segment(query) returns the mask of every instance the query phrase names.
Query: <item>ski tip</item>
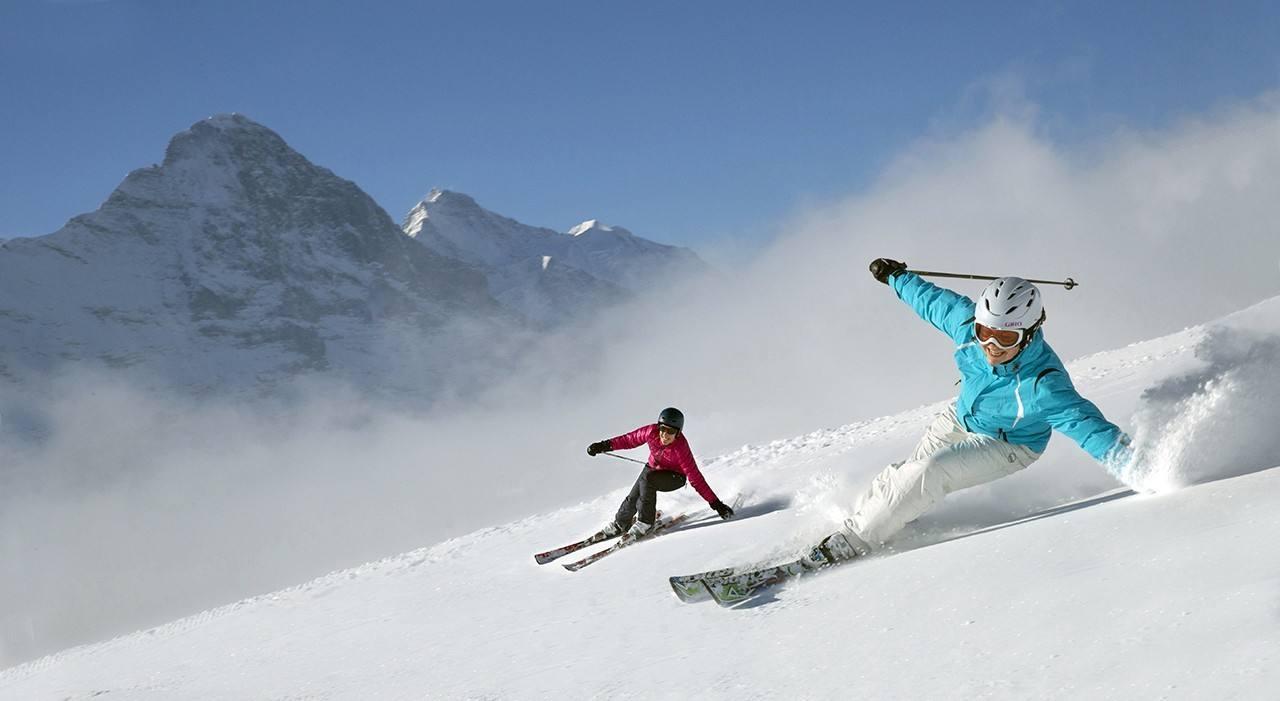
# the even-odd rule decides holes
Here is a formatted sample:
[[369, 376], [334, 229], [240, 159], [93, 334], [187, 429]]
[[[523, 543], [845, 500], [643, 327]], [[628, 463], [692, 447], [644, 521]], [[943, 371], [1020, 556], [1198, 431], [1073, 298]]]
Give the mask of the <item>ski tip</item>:
[[738, 571], [734, 568], [724, 568], [691, 575], [680, 575], [668, 577], [669, 584], [677, 597], [686, 602], [694, 602], [706, 600], [712, 597], [711, 591], [712, 583], [724, 577], [731, 576]]
[[684, 602], [689, 603], [701, 600], [710, 597], [705, 583], [701, 580], [689, 581], [680, 577], [669, 577], [669, 583], [673, 592], [677, 598]]

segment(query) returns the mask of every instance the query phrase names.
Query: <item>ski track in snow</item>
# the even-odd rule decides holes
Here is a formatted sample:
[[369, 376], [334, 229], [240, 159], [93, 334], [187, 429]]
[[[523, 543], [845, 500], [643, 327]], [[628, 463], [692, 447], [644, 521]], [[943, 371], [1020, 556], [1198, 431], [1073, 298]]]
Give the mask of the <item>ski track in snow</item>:
[[[1202, 698], [1218, 693], [1256, 699], [1280, 682], [1280, 612], [1274, 601], [1280, 566], [1271, 541], [1280, 523], [1280, 471], [1263, 469], [1280, 462], [1280, 443], [1266, 442], [1242, 478], [1208, 471], [1200, 486], [1154, 498], [1140, 496], [947, 543], [945, 547], [915, 549], [956, 534], [947, 521], [967, 512], [981, 521], [984, 487], [961, 494], [903, 535], [904, 551], [781, 588], [759, 605], [731, 611], [676, 602], [664, 585], [666, 575], [786, 559], [829, 528], [850, 496], [848, 488], [906, 450], [945, 401], [890, 416], [739, 449], [705, 462], [707, 477], [722, 495], [750, 495], [738, 517], [721, 525], [680, 529], [574, 574], [532, 563], [532, 553], [576, 538], [599, 526], [626, 490], [347, 570], [102, 643], [80, 646], [0, 672], [0, 696], [16, 698], [539, 698], [578, 697], [847, 698], [857, 693], [882, 698]], [[1118, 419], [1134, 414], [1138, 434], [1172, 444], [1193, 434], [1204, 413], [1182, 411], [1222, 377], [1239, 376], [1256, 383], [1275, 370], [1280, 324], [1260, 323], [1280, 301], [1227, 319], [1253, 334], [1198, 328], [1070, 363], [1076, 385]], [[1044, 459], [1047, 475], [1084, 474], [1106, 487], [1089, 459], [1059, 436]], [[1216, 395], [1218, 412], [1245, 411], [1263, 426], [1280, 412], [1245, 391]], [[686, 490], [661, 497], [664, 511], [706, 510], [700, 499]], [[635, 662], [652, 671], [637, 686]], [[1064, 488], [1056, 504], [1081, 496]], [[1045, 505], [1027, 500], [1022, 515]], [[1054, 630], [1022, 629], [1026, 620]]]

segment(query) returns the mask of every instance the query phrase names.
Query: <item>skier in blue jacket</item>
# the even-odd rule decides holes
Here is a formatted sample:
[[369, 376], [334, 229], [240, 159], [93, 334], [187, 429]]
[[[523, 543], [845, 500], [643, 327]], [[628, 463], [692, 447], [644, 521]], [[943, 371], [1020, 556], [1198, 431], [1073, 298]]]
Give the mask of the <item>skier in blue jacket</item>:
[[1096, 406], [1079, 395], [1060, 359], [1045, 341], [1041, 329], [1046, 317], [1040, 291], [1031, 283], [1016, 277], [999, 278], [986, 287], [977, 301], [929, 283], [897, 261], [881, 258], [872, 262], [869, 269], [877, 280], [886, 284], [921, 317], [956, 342], [955, 361], [963, 377], [960, 395], [932, 423], [908, 460], [885, 468], [857, 499], [843, 529], [827, 538], [806, 557], [808, 564], [818, 566], [868, 553], [938, 503], [946, 494], [1008, 476], [1028, 466], [1041, 456], [1054, 428], [1069, 437], [1116, 476], [1131, 457], [1128, 435], [1106, 419]]

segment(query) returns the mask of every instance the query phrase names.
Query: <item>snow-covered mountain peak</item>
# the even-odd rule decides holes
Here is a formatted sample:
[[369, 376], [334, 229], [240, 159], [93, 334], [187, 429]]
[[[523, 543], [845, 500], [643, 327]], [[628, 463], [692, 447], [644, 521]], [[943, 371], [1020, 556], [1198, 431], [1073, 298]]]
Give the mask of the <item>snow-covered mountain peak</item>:
[[488, 278], [491, 295], [526, 318], [550, 324], [580, 317], [588, 307], [603, 307], [605, 300], [617, 301], [654, 283], [656, 279], [704, 272], [706, 266], [691, 250], [650, 241], [618, 226], [610, 226], [596, 219], [587, 220], [564, 233], [543, 227], [530, 226], [485, 209], [467, 194], [434, 188], [403, 220], [403, 233], [439, 254], [474, 265]]
[[568, 234], [576, 237], [601, 226], [600, 221], [593, 219], [585, 221], [569, 230]]
[[466, 194], [445, 189], [433, 188], [425, 199], [425, 203], [433, 205], [433, 208], [438, 210], [443, 208], [477, 210], [481, 209], [474, 199]]
[[[371, 200], [356, 208], [339, 207], [326, 209], [326, 205], [338, 200], [369, 199], [355, 185], [310, 162], [273, 131], [240, 114], [222, 114], [198, 122], [171, 138], [162, 163], [133, 171], [109, 198], [100, 213], [121, 210], [127, 215], [143, 208], [150, 211], [192, 209], [223, 212], [239, 207], [297, 210], [298, 219], [317, 226], [331, 224], [333, 218], [360, 220], [351, 224], [362, 227], [377, 218], [376, 228], [382, 228], [391, 221]], [[307, 214], [304, 202], [311, 202], [316, 211]]]
[[402, 229], [410, 238], [416, 238], [420, 234], [425, 223], [429, 219], [430, 215], [427, 206], [429, 200], [424, 200], [412, 208], [406, 216], [402, 224]]
[[402, 223], [402, 230], [412, 238], [418, 238], [429, 220], [433, 218], [440, 220], [481, 221], [487, 218], [503, 219], [481, 207], [474, 199], [466, 194], [438, 188], [433, 188], [424, 199], [412, 208]]
[[438, 254], [473, 265], [489, 279], [489, 290], [497, 299], [526, 318], [551, 325], [581, 316], [589, 308], [598, 308], [620, 300], [660, 278], [703, 272], [706, 266], [690, 250], [649, 241], [621, 227], [607, 225], [596, 219], [587, 220], [563, 233], [548, 228], [530, 226], [485, 209], [468, 195], [436, 188], [410, 211], [401, 225], [405, 234]]
[[[500, 230], [514, 222], [482, 208], [473, 198], [465, 194], [434, 187], [424, 199], [412, 208], [402, 223], [402, 230], [411, 238], [418, 238], [426, 232], [429, 236], [435, 234], [436, 223], [443, 224], [446, 228], [453, 229], [460, 225], [466, 228], [475, 228], [470, 237], [487, 235], [496, 229]], [[455, 256], [456, 250], [445, 254], [466, 260], [465, 256]]]
[[587, 234], [598, 233], [608, 233], [620, 238], [631, 237], [635, 235], [624, 227], [611, 226], [603, 223], [595, 219], [590, 219], [570, 229], [567, 233], [572, 236], [579, 237]]

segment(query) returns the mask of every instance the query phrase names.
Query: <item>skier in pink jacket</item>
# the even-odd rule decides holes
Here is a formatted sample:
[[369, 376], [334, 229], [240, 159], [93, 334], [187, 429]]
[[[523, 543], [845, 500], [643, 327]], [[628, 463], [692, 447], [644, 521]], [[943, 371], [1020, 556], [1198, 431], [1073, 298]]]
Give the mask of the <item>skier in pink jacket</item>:
[[719, 499], [706, 482], [698, 467], [683, 433], [684, 416], [677, 408], [669, 407], [660, 412], [658, 423], [643, 426], [629, 433], [592, 444], [587, 448], [588, 455], [595, 456], [599, 453], [634, 448], [646, 443], [650, 450], [649, 460], [642, 470], [631, 491], [621, 504], [613, 520], [602, 531], [611, 536], [625, 534], [637, 538], [648, 534], [656, 520], [656, 493], [674, 491], [689, 483], [723, 520], [733, 516], [733, 510]]

